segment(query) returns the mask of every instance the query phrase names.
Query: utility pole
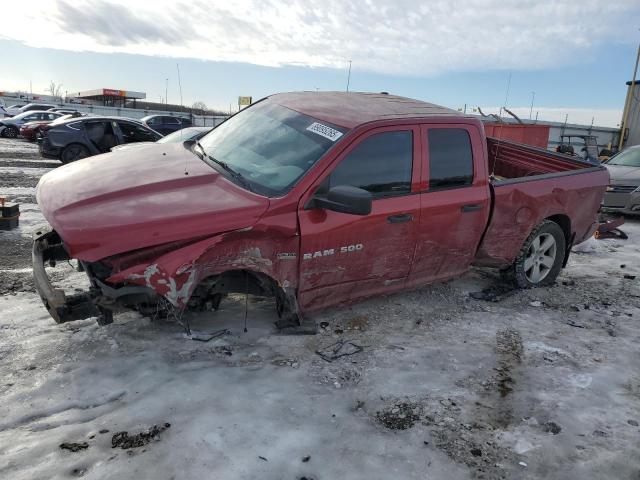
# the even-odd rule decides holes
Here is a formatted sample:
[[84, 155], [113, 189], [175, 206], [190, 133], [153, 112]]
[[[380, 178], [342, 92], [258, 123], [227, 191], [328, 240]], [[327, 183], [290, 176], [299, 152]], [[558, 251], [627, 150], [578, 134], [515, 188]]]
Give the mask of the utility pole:
[[638, 65], [640, 61], [640, 45], [639, 43], [637, 55], [632, 77], [631, 84], [628, 90], [623, 112], [618, 149], [622, 150], [623, 145], [624, 141], [624, 137], [625, 131], [627, 127], [627, 120], [631, 102], [631, 98], [635, 90], [636, 77], [638, 68]]
[[347, 83], [346, 91], [348, 92], [349, 90], [350, 80], [351, 68], [352, 64], [352, 60], [349, 60], [348, 78]]
[[168, 78], [166, 78], [165, 91], [165, 106], [168, 102], [167, 103], [168, 92]]
[[531, 100], [530, 113], [529, 118], [531, 121], [532, 117], [532, 111], [534, 103], [535, 95], [535, 91], [532, 91], [531, 93], [532, 97]]

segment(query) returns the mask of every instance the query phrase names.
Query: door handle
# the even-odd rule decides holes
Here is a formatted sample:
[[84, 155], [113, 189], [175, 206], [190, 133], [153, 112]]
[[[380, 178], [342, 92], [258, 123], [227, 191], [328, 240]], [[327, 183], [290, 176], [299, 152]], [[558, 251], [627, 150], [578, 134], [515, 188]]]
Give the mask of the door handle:
[[476, 211], [483, 209], [481, 204], [466, 204], [468, 205], [463, 205], [460, 210], [464, 213]]
[[392, 215], [387, 217], [388, 224], [389, 223], [399, 223], [408, 222], [413, 220], [413, 216], [410, 214], [401, 214], [397, 215]]

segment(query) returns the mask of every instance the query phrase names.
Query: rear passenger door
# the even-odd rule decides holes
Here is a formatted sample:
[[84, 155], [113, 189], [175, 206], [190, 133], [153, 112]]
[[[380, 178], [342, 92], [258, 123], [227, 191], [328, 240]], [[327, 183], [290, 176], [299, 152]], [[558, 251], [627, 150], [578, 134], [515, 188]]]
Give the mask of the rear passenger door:
[[443, 125], [422, 125], [420, 133], [423, 154], [422, 185], [420, 197], [420, 220], [418, 228], [416, 254], [412, 266], [411, 279], [417, 282], [428, 282], [455, 276], [466, 270], [474, 259], [477, 248], [487, 224], [490, 206], [490, 195], [485, 162], [485, 152], [483, 137], [477, 127], [471, 124], [447, 124]]
[[415, 126], [377, 128], [364, 134], [353, 142], [336, 160], [315, 189], [321, 195], [333, 187], [343, 185], [354, 186], [370, 191], [373, 197], [371, 214], [365, 216], [351, 215], [318, 208], [308, 209], [301, 203], [298, 211], [301, 236], [299, 296], [302, 307], [312, 309], [384, 291], [401, 284], [408, 275], [414, 251], [419, 210], [419, 196], [415, 195], [420, 165], [417, 138], [420, 132]]

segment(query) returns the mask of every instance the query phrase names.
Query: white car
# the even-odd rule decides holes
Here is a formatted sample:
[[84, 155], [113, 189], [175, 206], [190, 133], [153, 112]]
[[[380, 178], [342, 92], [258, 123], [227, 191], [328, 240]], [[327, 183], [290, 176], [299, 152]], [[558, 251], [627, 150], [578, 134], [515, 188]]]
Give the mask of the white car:
[[54, 104], [44, 103], [27, 103], [29, 104], [18, 106], [19, 105], [14, 105], [6, 109], [9, 116], [14, 116], [30, 111], [45, 111], [58, 106]]

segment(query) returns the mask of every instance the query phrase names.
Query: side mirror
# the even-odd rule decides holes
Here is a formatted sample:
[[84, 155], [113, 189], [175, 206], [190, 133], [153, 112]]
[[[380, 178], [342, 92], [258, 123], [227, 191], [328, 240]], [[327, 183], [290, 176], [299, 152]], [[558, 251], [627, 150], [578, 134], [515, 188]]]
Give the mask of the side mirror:
[[372, 197], [371, 193], [363, 189], [351, 186], [337, 186], [330, 189], [326, 197], [322, 196], [315, 196], [310, 206], [313, 208], [321, 208], [342, 213], [364, 216], [370, 214], [372, 207]]

